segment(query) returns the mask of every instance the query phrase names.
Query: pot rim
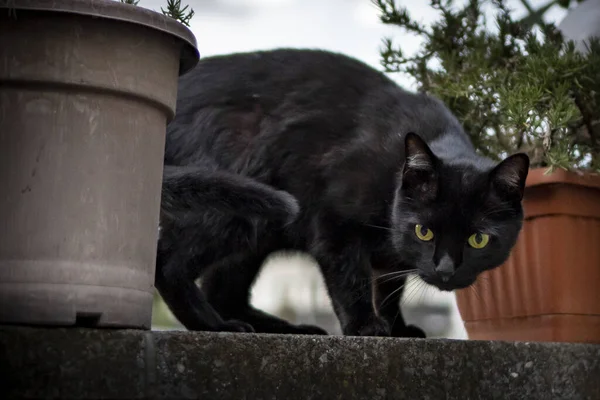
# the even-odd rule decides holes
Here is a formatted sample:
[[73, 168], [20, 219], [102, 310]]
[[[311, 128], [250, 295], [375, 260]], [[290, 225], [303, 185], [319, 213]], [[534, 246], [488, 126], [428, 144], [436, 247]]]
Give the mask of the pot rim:
[[183, 75], [194, 67], [198, 62], [200, 56], [194, 34], [185, 26], [174, 19], [140, 6], [135, 6], [114, 0], [55, 0], [51, 1], [43, 0], [0, 0], [0, 9], [24, 10], [65, 13], [94, 17], [135, 24], [166, 33], [179, 39], [184, 43], [181, 53], [179, 75]]
[[589, 188], [600, 189], [600, 174], [580, 171], [569, 171], [562, 169], [555, 169], [552, 173], [546, 174], [547, 168], [542, 167], [530, 169], [526, 181], [526, 187], [532, 187], [553, 184], [564, 184], [589, 187]]

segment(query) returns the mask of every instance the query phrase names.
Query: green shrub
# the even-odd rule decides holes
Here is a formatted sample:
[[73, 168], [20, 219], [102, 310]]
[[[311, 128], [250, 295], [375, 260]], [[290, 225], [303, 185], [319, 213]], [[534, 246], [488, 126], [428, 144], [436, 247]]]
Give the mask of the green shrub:
[[[538, 21], [536, 26], [525, 19], [517, 22], [502, 0], [487, 1], [469, 0], [464, 6], [456, 7], [451, 0], [430, 0], [430, 5], [439, 12], [440, 18], [430, 26], [424, 26], [411, 18], [406, 8], [398, 5], [394, 0], [372, 0], [379, 9], [381, 21], [401, 28], [424, 39], [421, 47], [415, 56], [409, 58], [387, 37], [381, 50], [382, 64], [387, 72], [408, 74], [417, 81], [419, 91], [430, 93], [444, 101], [464, 125], [478, 151], [496, 160], [514, 152], [525, 152], [530, 156], [532, 167], [543, 167], [600, 171], [600, 42], [594, 38], [587, 43], [587, 52], [578, 52], [573, 42], [565, 40], [555, 26]], [[486, 28], [486, 19], [482, 9], [485, 4], [492, 7], [497, 29]]]

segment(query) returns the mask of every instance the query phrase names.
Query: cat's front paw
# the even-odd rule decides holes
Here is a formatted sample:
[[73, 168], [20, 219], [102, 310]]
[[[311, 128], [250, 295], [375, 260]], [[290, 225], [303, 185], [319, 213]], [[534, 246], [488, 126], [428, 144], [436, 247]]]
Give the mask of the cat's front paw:
[[391, 329], [389, 323], [383, 319], [378, 317], [374, 317], [361, 324], [360, 323], [356, 323], [346, 326], [344, 330], [344, 334], [348, 336], [391, 336]]
[[321, 328], [317, 326], [310, 325], [306, 325], [302, 324], [303, 325], [298, 325], [296, 326], [297, 330], [296, 334], [317, 335], [328, 335], [328, 332]]
[[391, 336], [401, 338], [426, 338], [425, 332], [421, 329], [413, 325], [399, 326], [395, 325], [392, 330]]
[[228, 320], [216, 327], [215, 331], [222, 332], [251, 332], [249, 333], [255, 332], [254, 328], [249, 324], [241, 321], [235, 320]]

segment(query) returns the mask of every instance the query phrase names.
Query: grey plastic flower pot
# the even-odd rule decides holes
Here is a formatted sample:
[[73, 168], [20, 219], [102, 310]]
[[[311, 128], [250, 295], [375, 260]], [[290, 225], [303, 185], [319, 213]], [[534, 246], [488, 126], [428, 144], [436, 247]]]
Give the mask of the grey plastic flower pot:
[[174, 115], [179, 75], [192, 68], [198, 60], [195, 38], [189, 30], [174, 20], [152, 11], [109, 0], [0, 0], [0, 323], [70, 325], [90, 324], [95, 326], [149, 328], [151, 321], [154, 275], [166, 124]]

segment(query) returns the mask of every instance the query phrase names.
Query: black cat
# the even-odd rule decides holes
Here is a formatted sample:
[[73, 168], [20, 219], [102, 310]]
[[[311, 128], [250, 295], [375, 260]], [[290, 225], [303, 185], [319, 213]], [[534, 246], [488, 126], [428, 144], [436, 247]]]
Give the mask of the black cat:
[[[444, 291], [471, 286], [480, 272], [496, 267], [506, 260], [522, 226], [523, 215], [521, 202], [530, 159], [518, 153], [497, 164], [476, 154], [470, 140], [449, 110], [439, 101], [427, 95], [406, 92], [383, 74], [352, 58], [324, 51], [283, 49], [206, 58], [180, 81], [176, 118], [168, 126], [165, 159], [166, 165], [187, 165], [210, 157], [217, 171], [237, 179], [251, 179], [292, 194], [299, 200], [300, 214], [289, 225], [262, 223], [254, 243], [239, 239], [243, 252], [226, 259], [232, 245], [216, 250], [219, 243], [233, 231], [221, 228], [234, 221], [211, 219], [215, 228], [177, 233], [171, 242], [184, 241], [176, 250], [178, 275], [189, 279], [174, 284], [173, 290], [180, 294], [180, 314], [203, 312], [194, 298], [175, 285], [189, 286], [198, 269], [220, 260], [219, 266], [205, 273], [202, 286], [211, 304], [224, 318], [244, 321], [260, 332], [290, 332], [290, 325], [249, 306], [249, 291], [266, 256], [279, 249], [293, 249], [308, 252], [318, 261], [335, 310], [345, 335], [385, 335], [425, 337], [421, 329], [405, 324], [398, 305], [407, 273], [415, 272], [426, 282]], [[246, 203], [233, 205], [224, 194], [224, 203], [246, 212]]]

